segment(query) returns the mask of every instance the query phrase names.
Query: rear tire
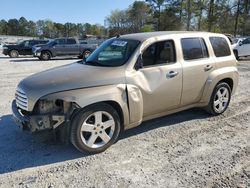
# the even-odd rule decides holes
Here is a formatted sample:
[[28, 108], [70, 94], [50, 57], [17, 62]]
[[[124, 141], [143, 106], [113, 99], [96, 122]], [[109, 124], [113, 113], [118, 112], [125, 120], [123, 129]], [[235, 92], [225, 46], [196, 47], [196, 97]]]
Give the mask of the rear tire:
[[218, 83], [214, 89], [214, 90], [210, 99], [210, 101], [207, 107], [206, 106], [206, 110], [209, 114], [214, 115], [219, 115], [225, 112], [227, 109], [229, 105], [231, 98], [231, 90], [230, 86], [226, 83], [225, 82], [222, 82]]
[[41, 57], [41, 60], [47, 61], [51, 59], [51, 53], [48, 51], [43, 51], [41, 54], [40, 59]]
[[16, 50], [11, 50], [9, 54], [9, 55], [11, 58], [15, 58], [19, 57], [19, 52]]
[[90, 106], [81, 110], [73, 119], [71, 124], [70, 139], [72, 144], [80, 151], [84, 153], [93, 154], [99, 153], [104, 151], [114, 143], [118, 140], [119, 133], [121, 128], [119, 115], [115, 109], [111, 106], [105, 103], [99, 103]]

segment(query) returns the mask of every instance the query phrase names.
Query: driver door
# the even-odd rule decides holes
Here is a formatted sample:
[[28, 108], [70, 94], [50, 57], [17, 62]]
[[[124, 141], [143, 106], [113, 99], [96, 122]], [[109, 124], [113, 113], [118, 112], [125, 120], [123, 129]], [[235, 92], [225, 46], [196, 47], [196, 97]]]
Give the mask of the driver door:
[[137, 86], [140, 90], [142, 94], [143, 102], [143, 117], [145, 117], [161, 113], [175, 108], [180, 105], [181, 96], [182, 88], [182, 68], [181, 63], [176, 60], [176, 55], [174, 41], [170, 40], [158, 42], [152, 44], [147, 48], [144, 51], [142, 55], [142, 67], [129, 76], [128, 83]]

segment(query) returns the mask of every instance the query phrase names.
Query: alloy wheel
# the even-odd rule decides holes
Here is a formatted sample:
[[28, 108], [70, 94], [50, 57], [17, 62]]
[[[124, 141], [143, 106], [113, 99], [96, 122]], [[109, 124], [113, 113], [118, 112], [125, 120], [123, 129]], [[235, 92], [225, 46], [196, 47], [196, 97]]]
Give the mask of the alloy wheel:
[[114, 119], [110, 113], [103, 111], [97, 111], [88, 116], [85, 120], [81, 126], [81, 138], [82, 142], [88, 146], [90, 148], [98, 148], [102, 147], [108, 143], [111, 139], [114, 133], [115, 129], [115, 123]]
[[229, 103], [229, 92], [228, 88], [224, 87], [220, 87], [222, 88], [219, 88], [215, 95], [214, 100], [213, 107], [214, 105], [214, 110], [218, 113], [222, 113], [227, 107]]

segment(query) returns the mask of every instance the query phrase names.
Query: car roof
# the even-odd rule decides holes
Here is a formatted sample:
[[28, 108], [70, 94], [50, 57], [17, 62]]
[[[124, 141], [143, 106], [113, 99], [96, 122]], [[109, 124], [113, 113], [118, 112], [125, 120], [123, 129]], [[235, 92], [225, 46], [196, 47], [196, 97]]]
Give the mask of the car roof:
[[226, 35], [215, 33], [205, 32], [187, 31], [157, 31], [159, 32], [154, 32], [138, 33], [122, 35], [119, 37], [125, 39], [138, 40], [142, 42], [147, 40], [151, 38], [162, 36], [171, 35], [182, 35], [186, 37], [190, 35], [194, 36], [203, 35], [207, 35], [212, 36], [210, 35], [219, 36], [224, 36]]

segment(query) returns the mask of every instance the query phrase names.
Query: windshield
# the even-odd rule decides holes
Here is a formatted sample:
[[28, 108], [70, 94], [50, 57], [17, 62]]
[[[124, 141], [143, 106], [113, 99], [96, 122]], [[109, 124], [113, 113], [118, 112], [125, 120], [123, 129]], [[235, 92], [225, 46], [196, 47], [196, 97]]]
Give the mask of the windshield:
[[132, 40], [124, 39], [113, 38], [106, 41], [96, 50], [87, 58], [85, 64], [96, 66], [109, 66], [111, 67], [120, 66], [126, 63], [129, 58], [135, 50], [139, 44], [140, 42], [136, 40]]

